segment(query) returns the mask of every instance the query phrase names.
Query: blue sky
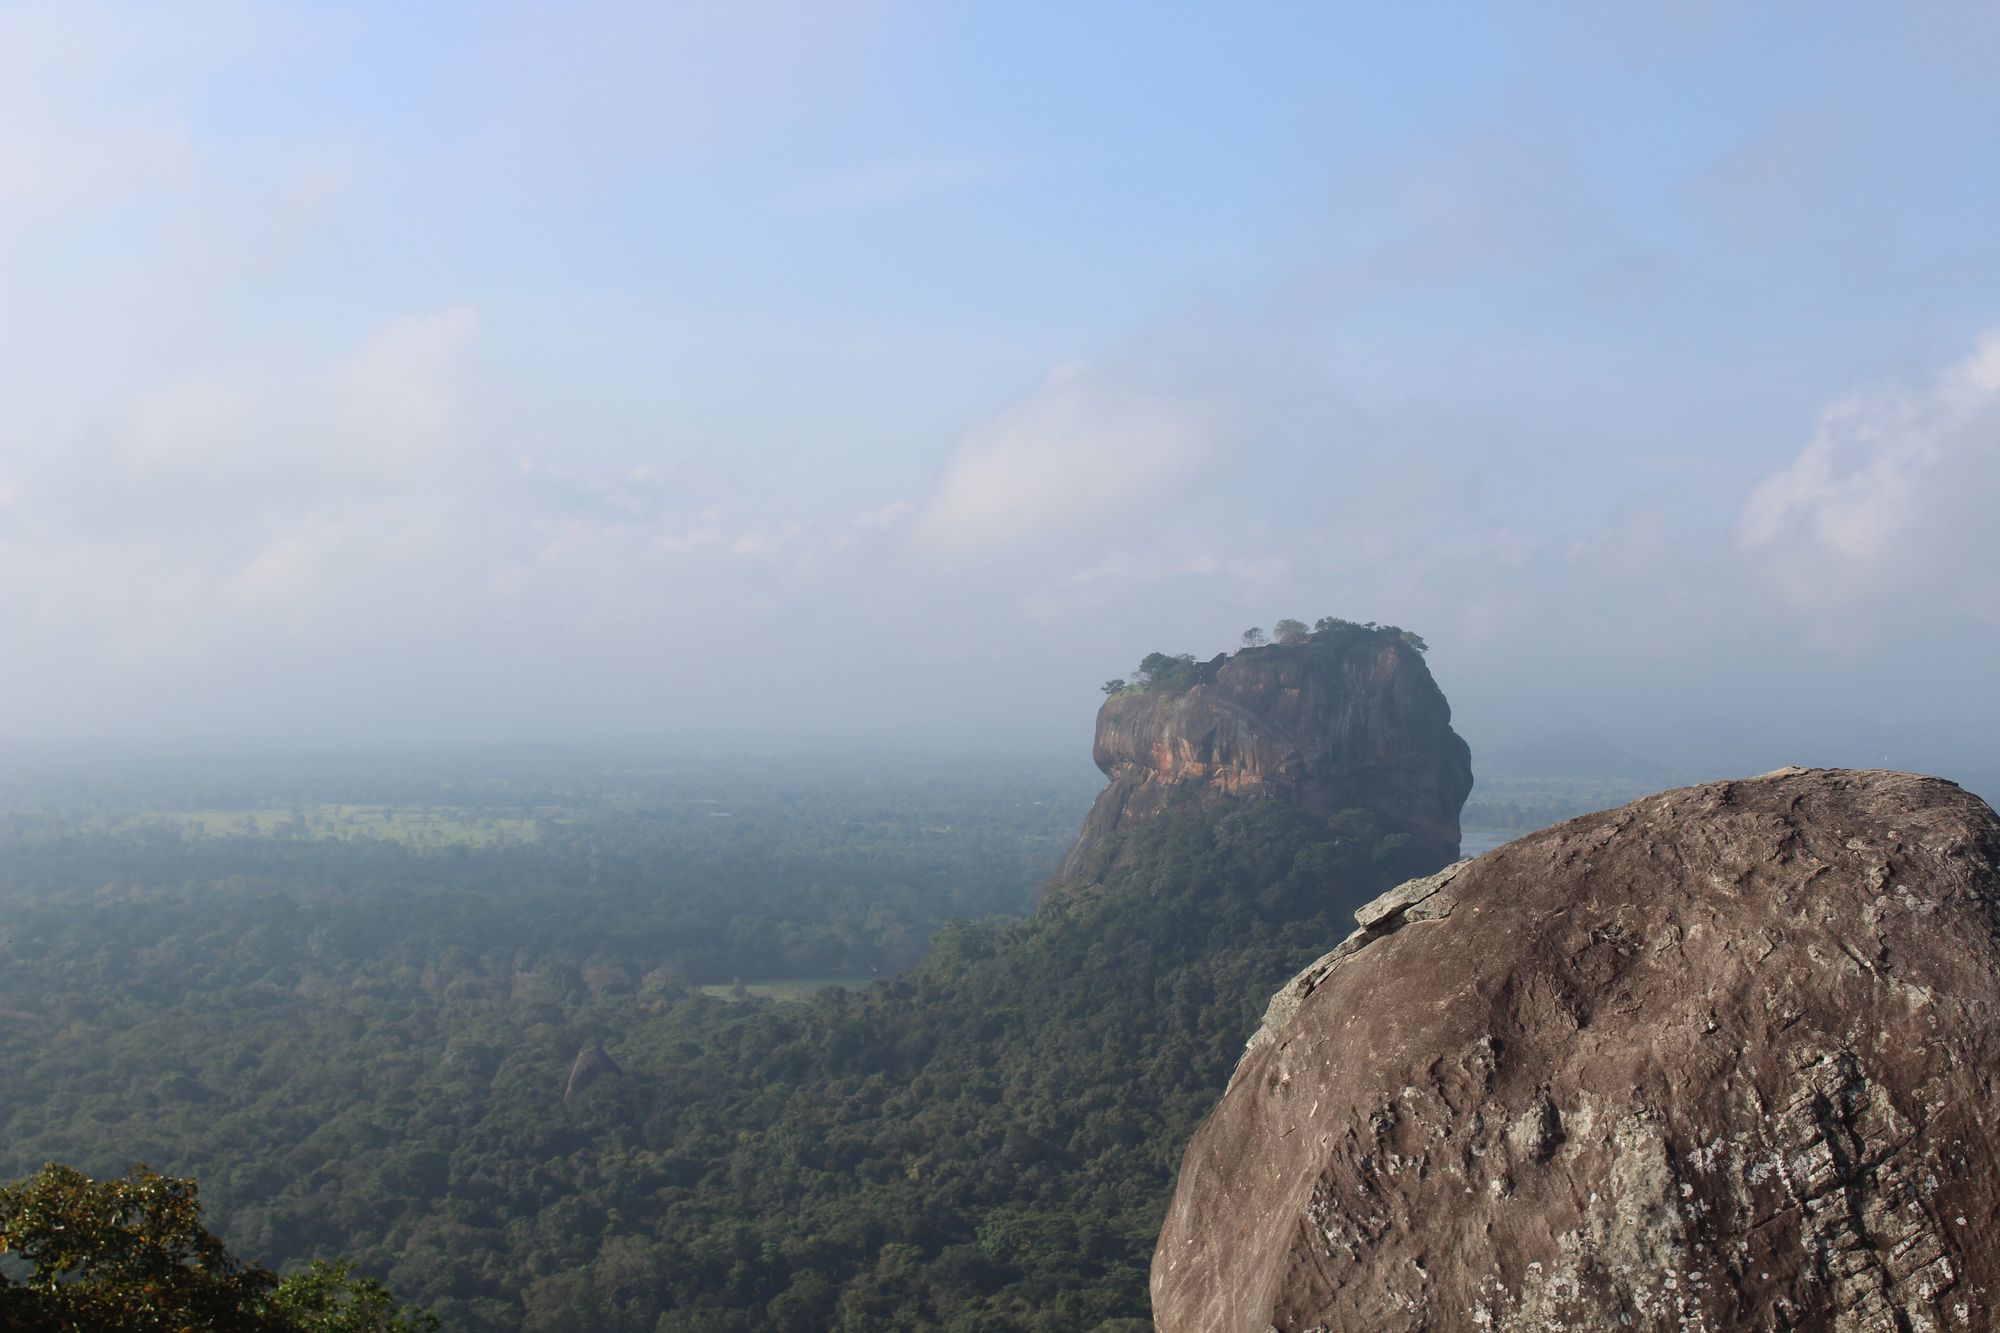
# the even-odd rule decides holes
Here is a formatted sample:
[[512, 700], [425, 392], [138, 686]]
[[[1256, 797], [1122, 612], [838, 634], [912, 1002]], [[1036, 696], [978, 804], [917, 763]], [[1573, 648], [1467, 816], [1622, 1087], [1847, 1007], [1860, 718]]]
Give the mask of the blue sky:
[[1475, 746], [1577, 726], [1682, 762], [1979, 762], [1994, 751], [2000, 493], [2000, 11], [1975, 5], [1377, 6], [1281, 4], [0, 5], [0, 589], [8, 733], [505, 739], [710, 736], [938, 745], [1085, 745], [1096, 685], [1154, 647], [1212, 652], [1280, 616], [1340, 615], [1416, 626]]

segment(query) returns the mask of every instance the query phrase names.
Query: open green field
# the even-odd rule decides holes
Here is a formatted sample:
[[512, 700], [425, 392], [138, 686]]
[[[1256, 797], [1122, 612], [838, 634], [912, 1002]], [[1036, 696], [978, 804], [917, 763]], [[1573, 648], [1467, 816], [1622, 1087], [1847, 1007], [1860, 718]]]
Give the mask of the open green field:
[[454, 845], [485, 846], [535, 842], [539, 835], [538, 820], [515, 817], [492, 817], [478, 811], [436, 807], [337, 804], [261, 809], [162, 811], [145, 813], [126, 821], [129, 826], [174, 827], [197, 837], [260, 836], [294, 836], [318, 839], [375, 838], [415, 845], [444, 846]]
[[703, 994], [720, 999], [768, 998], [781, 1002], [795, 1002], [807, 1000], [821, 990], [830, 987], [857, 989], [881, 978], [875, 975], [863, 976], [792, 978], [743, 982], [743, 995], [737, 995], [734, 985], [705, 985], [699, 988]]

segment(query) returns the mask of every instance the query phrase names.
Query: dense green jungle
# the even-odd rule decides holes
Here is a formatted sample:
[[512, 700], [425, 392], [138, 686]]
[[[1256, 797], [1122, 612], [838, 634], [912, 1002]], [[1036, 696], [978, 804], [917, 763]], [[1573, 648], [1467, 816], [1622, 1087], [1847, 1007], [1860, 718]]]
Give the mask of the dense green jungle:
[[[238, 1256], [283, 1271], [338, 1257], [455, 1330], [1141, 1329], [1151, 1248], [1186, 1138], [1217, 1097], [1271, 990], [1349, 929], [1354, 905], [1429, 868], [1357, 811], [1327, 821], [1273, 802], [1165, 818], [1137, 832], [1127, 865], [1100, 888], [1037, 897], [1101, 778], [1060, 760], [748, 759], [637, 766], [593, 756], [459, 757], [379, 776], [358, 760], [320, 765], [307, 778], [250, 763], [52, 768], [15, 783], [0, 831], [0, 1177], [22, 1177], [53, 1160], [108, 1178], [134, 1163], [198, 1180], [208, 1222]], [[593, 1084], [565, 1089], [573, 1061], [596, 1045], [611, 1061]]]

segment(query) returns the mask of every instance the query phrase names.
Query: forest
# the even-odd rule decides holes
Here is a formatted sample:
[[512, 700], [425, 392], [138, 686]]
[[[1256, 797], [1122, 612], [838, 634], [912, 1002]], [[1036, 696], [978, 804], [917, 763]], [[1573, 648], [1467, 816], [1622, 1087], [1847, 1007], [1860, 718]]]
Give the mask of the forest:
[[508, 955], [517, 970], [533, 972], [541, 959], [591, 973], [598, 987], [656, 981], [726, 983], [738, 978], [867, 977], [912, 966], [935, 928], [949, 918], [1023, 913], [1074, 829], [1099, 779], [1087, 766], [1050, 760], [899, 758], [661, 761], [565, 754], [425, 766], [387, 761], [312, 774], [237, 759], [202, 768], [116, 774], [82, 763], [20, 779], [0, 823], [9, 911], [0, 939], [39, 957], [113, 948], [106, 966], [127, 989], [187, 967], [296, 965], [305, 974], [389, 955], [432, 962], [440, 949]]
[[[0, 1175], [20, 1178], [55, 1160], [105, 1179], [135, 1163], [199, 1181], [210, 1224], [235, 1253], [281, 1273], [340, 1258], [451, 1329], [1084, 1329], [1144, 1328], [1146, 1267], [1181, 1145], [1220, 1090], [1269, 992], [1346, 930], [1352, 906], [1425, 865], [1403, 864], [1354, 817], [1325, 821], [1270, 803], [1156, 822], [1107, 886], [1034, 900], [1096, 783], [1067, 769], [999, 764], [832, 774], [689, 773], [534, 792], [493, 787], [479, 809], [423, 790], [398, 836], [315, 825], [322, 807], [396, 804], [360, 787], [299, 791], [281, 826], [192, 820], [227, 791], [88, 798], [9, 816], [0, 884], [11, 910], [0, 938], [0, 1056], [7, 1074]], [[510, 803], [532, 838], [421, 837], [423, 810], [463, 831]], [[564, 1080], [580, 1049], [601, 1044], [619, 1069], [565, 1102]], [[791, 1004], [720, 982], [837, 978]]]

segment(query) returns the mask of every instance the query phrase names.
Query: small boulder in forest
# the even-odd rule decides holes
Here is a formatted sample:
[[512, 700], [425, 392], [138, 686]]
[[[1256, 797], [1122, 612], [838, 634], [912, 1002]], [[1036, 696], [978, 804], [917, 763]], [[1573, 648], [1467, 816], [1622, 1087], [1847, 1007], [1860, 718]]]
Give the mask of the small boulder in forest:
[[619, 1075], [623, 1072], [599, 1043], [589, 1043], [580, 1050], [568, 1073], [562, 1100], [568, 1102], [608, 1075]]

